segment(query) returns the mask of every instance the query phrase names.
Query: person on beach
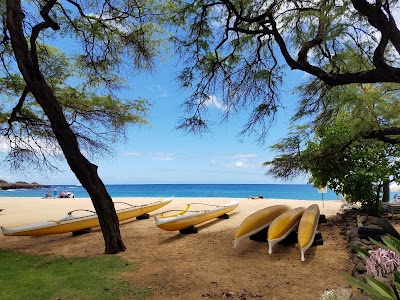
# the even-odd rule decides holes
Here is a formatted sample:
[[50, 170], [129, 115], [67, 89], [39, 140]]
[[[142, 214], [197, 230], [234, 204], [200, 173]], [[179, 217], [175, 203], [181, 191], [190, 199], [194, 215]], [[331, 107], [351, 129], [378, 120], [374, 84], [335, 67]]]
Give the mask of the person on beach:
[[53, 191], [53, 197], [56, 198], [57, 198], [58, 194], [57, 188], [54, 188]]
[[50, 192], [46, 192], [45, 197], [46, 198], [52, 198], [51, 193]]
[[263, 196], [261, 195], [259, 195], [255, 197], [253, 196], [248, 196], [248, 199], [263, 199]]

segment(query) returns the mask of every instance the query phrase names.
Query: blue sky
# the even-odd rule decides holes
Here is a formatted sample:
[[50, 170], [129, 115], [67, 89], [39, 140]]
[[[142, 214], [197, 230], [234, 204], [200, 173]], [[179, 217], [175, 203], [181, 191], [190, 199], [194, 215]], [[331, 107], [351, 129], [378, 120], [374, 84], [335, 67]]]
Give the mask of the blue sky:
[[[171, 61], [157, 67], [152, 74], [147, 74], [128, 79], [131, 87], [124, 95], [147, 98], [152, 102], [148, 117], [150, 125], [139, 128], [131, 128], [128, 133], [128, 142], [114, 145], [114, 155], [90, 160], [97, 165], [100, 176], [106, 184], [179, 183], [282, 183], [266, 175], [262, 163], [272, 159], [274, 154], [267, 148], [286, 135], [290, 117], [296, 104], [297, 99], [289, 90], [302, 79], [301, 73], [288, 71], [282, 91], [282, 102], [287, 106], [285, 110], [279, 112], [277, 123], [272, 128], [265, 145], [258, 145], [253, 137], [246, 137], [242, 143], [239, 134], [249, 115], [245, 112], [233, 117], [227, 122], [221, 123], [218, 117], [221, 113], [217, 107], [211, 109], [210, 117], [211, 123], [210, 132], [201, 136], [186, 133], [175, 129], [183, 115], [181, 104], [189, 94], [185, 91], [179, 89], [175, 77], [178, 71]], [[32, 172], [14, 173], [0, 167], [0, 178], [12, 182], [19, 180], [51, 184], [78, 184], [77, 180], [66, 164], [62, 164], [60, 173]], [[291, 183], [306, 183], [306, 178], [299, 178]]]

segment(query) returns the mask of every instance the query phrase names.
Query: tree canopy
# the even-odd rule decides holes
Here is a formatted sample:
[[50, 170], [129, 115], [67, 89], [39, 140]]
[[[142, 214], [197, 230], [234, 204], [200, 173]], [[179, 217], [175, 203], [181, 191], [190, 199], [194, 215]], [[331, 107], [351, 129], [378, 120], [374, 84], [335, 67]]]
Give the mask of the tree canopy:
[[[316, 186], [328, 186], [337, 193], [344, 194], [349, 202], [360, 202], [371, 212], [376, 210], [383, 193], [383, 186], [391, 181], [400, 181], [400, 164], [398, 160], [400, 148], [398, 144], [374, 139], [366, 139], [363, 134], [389, 125], [398, 126], [400, 120], [394, 95], [367, 85], [362, 89], [355, 86], [348, 86], [332, 89], [325, 96], [330, 105], [318, 116], [314, 122], [303, 126], [295, 126], [289, 136], [272, 147], [279, 155], [269, 162], [265, 163], [268, 169], [268, 173], [279, 178], [289, 179], [300, 174], [310, 174], [310, 181]], [[336, 98], [335, 102], [328, 101], [332, 97]]]
[[[154, 55], [158, 41], [152, 40], [152, 36], [156, 33], [151, 24], [140, 20], [133, 7], [125, 13], [112, 5], [95, 8], [84, 2], [79, 4], [72, 1], [62, 3], [54, 2], [51, 12], [54, 22], [59, 23], [60, 30], [41, 30], [37, 37], [32, 36], [39, 29], [39, 25], [35, 28], [34, 24], [42, 24], [40, 12], [44, 12], [38, 2], [29, 0], [24, 9], [25, 15], [24, 27], [26, 32], [33, 31], [29, 42], [34, 43], [38, 66], [48, 84], [54, 93], [63, 110], [64, 115], [71, 129], [77, 137], [80, 147], [85, 151], [95, 155], [111, 150], [111, 145], [124, 139], [126, 127], [132, 124], [146, 124], [145, 116], [150, 103], [143, 99], [121, 99], [118, 92], [128, 87], [127, 81], [119, 73], [129, 65], [144, 69], [151, 68], [151, 59]], [[1, 57], [3, 65], [0, 75], [0, 87], [2, 98], [0, 109], [0, 133], [3, 138], [2, 146], [10, 151], [6, 160], [13, 168], [18, 167], [49, 168], [55, 167], [50, 158], [63, 156], [48, 118], [31, 93], [19, 72], [11, 45], [8, 31], [3, 28]], [[63, 52], [59, 47], [63, 39], [69, 47]], [[144, 30], [139, 23], [143, 22]], [[127, 23], [129, 18], [134, 21]]]
[[[0, 132], [7, 138], [11, 151], [10, 158], [20, 162], [33, 154], [37, 161], [43, 160], [47, 166], [47, 151], [63, 154], [72, 171], [90, 195], [99, 220], [105, 242], [105, 253], [116, 253], [126, 250], [120, 234], [118, 218], [111, 198], [97, 172], [97, 166], [90, 162], [82, 152], [88, 146], [98, 150], [107, 146], [107, 142], [112, 141], [124, 131], [126, 125], [133, 123], [140, 124], [145, 122], [144, 118], [148, 105], [144, 100], [135, 101], [118, 99], [115, 93], [123, 84], [120, 74], [129, 65], [133, 66], [133, 70], [143, 70], [151, 67], [153, 58], [160, 43], [154, 14], [151, 13], [152, 1], [63, 1], [52, 0], [46, 1], [36, 1], [4, 0], [0, 1], [3, 24], [0, 56], [3, 67], [0, 84], [3, 104], [0, 108]], [[62, 40], [65, 48], [72, 47], [71, 53], [64, 53], [58, 50], [57, 44]]]
[[[278, 109], [285, 104], [280, 101], [281, 84], [288, 69], [299, 70], [314, 77], [319, 88], [315, 88], [308, 102], [304, 103], [304, 107], [318, 108], [318, 112], [325, 108], [322, 100], [323, 92], [332, 87], [361, 83], [395, 83], [397, 89], [400, 82], [400, 72], [398, 60], [400, 56], [400, 32], [396, 23], [396, 17], [400, 10], [398, 1], [379, 1], [369, 2], [365, 0], [338, 1], [209, 1], [200, 0], [196, 1], [176, 1], [177, 17], [172, 20], [185, 29], [175, 40], [178, 45], [186, 65], [180, 76], [183, 86], [193, 87], [195, 93], [185, 102], [190, 115], [182, 122], [182, 127], [200, 129], [208, 126], [203, 116], [208, 99], [216, 93], [223, 101], [228, 113], [236, 112], [241, 107], [254, 107], [253, 111], [243, 132], [251, 132], [257, 129], [263, 135]], [[380, 139], [392, 138], [392, 141], [400, 142], [397, 136], [400, 132], [400, 127], [386, 127], [366, 133], [369, 137]]]

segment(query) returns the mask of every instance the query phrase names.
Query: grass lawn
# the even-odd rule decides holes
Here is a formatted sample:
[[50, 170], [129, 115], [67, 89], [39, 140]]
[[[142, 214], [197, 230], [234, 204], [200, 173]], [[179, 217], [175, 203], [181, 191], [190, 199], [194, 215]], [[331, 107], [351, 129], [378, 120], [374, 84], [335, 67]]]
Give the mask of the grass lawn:
[[13, 299], [35, 300], [58, 299], [64, 300], [71, 299], [77, 300], [126, 299], [143, 299], [150, 294], [150, 290], [137, 288], [134, 283], [123, 279], [122, 273], [135, 271], [138, 268], [133, 264], [115, 255], [111, 255], [88, 258], [69, 258], [45, 255], [38, 256], [30, 255], [13, 251], [0, 250], [0, 299], [4, 300]]

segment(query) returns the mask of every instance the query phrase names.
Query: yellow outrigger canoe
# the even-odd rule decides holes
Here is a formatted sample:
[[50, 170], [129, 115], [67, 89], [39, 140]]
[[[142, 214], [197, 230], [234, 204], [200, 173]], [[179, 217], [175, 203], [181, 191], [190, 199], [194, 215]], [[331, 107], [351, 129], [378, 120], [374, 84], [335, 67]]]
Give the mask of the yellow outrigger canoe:
[[319, 207], [316, 203], [308, 207], [304, 212], [300, 220], [298, 228], [298, 242], [301, 252], [301, 261], [305, 260], [304, 254], [313, 243], [318, 225], [320, 213]]
[[[72, 213], [80, 210], [76, 210], [71, 212], [65, 217], [58, 220], [53, 220], [22, 226], [8, 228], [1, 226], [0, 227], [5, 236], [35, 236], [48, 235], [79, 231], [100, 226], [98, 218], [96, 213], [91, 210], [92, 214], [81, 216], [73, 216]], [[170, 203], [173, 199], [173, 197], [156, 202], [142, 205], [133, 206], [125, 202], [130, 207], [123, 209], [116, 210], [119, 221], [123, 221], [144, 215], [160, 208]]]
[[[183, 210], [178, 211], [171, 214], [166, 214], [171, 211], [169, 211], [155, 216], [155, 224], [160, 228], [167, 231], [171, 231], [182, 230], [207, 221], [221, 216], [227, 213], [232, 211], [237, 208], [239, 204], [239, 200], [235, 200], [230, 203], [226, 205], [221, 206], [198, 203], [192, 203], [185, 206]], [[213, 208], [206, 210], [190, 211], [189, 208], [195, 204], [199, 204], [206, 205], [214, 207]]]
[[270, 224], [268, 232], [269, 254], [272, 254], [272, 249], [275, 244], [287, 237], [287, 235], [297, 227], [302, 216], [305, 210], [305, 207], [299, 207], [286, 212], [282, 214], [278, 217]]
[[243, 239], [252, 235], [269, 226], [272, 221], [280, 215], [290, 210], [292, 207], [285, 205], [273, 205], [275, 206], [270, 206], [255, 212], [246, 217], [239, 226], [236, 232], [234, 242], [235, 249], [237, 246]]

